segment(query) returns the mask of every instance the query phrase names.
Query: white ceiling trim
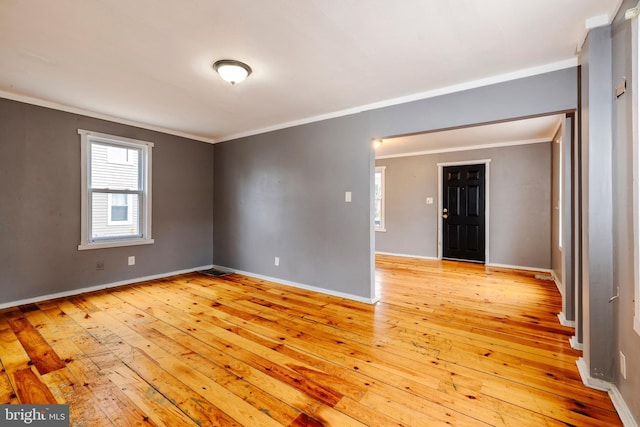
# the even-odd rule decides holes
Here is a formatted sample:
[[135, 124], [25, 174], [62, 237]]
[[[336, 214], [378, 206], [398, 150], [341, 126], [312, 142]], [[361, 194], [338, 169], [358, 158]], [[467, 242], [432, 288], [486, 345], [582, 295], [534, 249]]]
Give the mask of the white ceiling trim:
[[480, 87], [559, 70], [573, 67], [578, 65], [578, 60], [576, 56], [565, 60], [512, 72], [450, 86], [406, 96], [391, 99], [379, 102], [316, 116], [240, 133], [230, 135], [216, 140], [216, 142], [222, 142], [246, 137], [287, 128], [345, 116], [362, 112], [401, 104]]
[[60, 111], [72, 113], [113, 122], [168, 134], [186, 138], [208, 143], [213, 143], [218, 142], [214, 139], [208, 138], [193, 134], [153, 125], [138, 122], [88, 110], [37, 98], [13, 93], [0, 90], [0, 98], [4, 98], [33, 105], [49, 108]]
[[617, 0], [617, 4], [611, 12], [610, 14], [604, 14], [591, 17], [585, 20], [585, 27], [577, 45], [576, 49], [576, 53], [580, 53], [589, 32], [592, 29], [608, 25], [612, 23], [620, 8], [624, 0]]
[[388, 155], [380, 156], [376, 156], [375, 159], [384, 159], [406, 157], [453, 152], [466, 151], [482, 149], [496, 148], [512, 146], [526, 145], [531, 144], [551, 142], [551, 139], [547, 138], [538, 138], [534, 139], [521, 140], [487, 144], [437, 149]]

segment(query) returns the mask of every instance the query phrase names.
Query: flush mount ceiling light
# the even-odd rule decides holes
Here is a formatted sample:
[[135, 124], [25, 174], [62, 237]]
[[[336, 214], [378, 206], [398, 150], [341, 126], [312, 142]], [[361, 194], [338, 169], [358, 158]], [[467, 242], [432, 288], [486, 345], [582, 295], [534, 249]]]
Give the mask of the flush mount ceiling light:
[[213, 65], [213, 69], [226, 81], [234, 85], [246, 79], [252, 72], [251, 68], [246, 64], [239, 61], [227, 59], [223, 59], [215, 62]]

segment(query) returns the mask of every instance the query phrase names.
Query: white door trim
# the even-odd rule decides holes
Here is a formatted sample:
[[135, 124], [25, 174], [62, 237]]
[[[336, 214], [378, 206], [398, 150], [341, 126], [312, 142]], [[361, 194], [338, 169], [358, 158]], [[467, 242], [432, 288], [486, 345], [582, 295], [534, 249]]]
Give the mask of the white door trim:
[[481, 160], [474, 160], [438, 163], [438, 207], [437, 222], [438, 230], [437, 257], [440, 261], [442, 258], [442, 220], [443, 198], [442, 190], [443, 178], [443, 168], [447, 166], [473, 165], [480, 164], [485, 164], [485, 264], [490, 264], [490, 202], [490, 165], [491, 159], [483, 159]]

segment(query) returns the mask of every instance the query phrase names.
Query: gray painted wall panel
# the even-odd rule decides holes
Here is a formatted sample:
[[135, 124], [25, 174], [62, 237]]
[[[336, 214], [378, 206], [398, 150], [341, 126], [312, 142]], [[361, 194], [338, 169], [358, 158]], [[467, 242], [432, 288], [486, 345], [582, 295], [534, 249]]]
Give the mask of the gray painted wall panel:
[[[366, 117], [349, 117], [265, 134], [250, 138], [215, 145], [216, 205], [215, 215], [215, 264], [366, 298], [370, 297], [370, 161], [371, 142], [366, 132]], [[352, 203], [345, 203], [345, 191], [352, 192]], [[274, 257], [280, 257], [280, 266], [274, 266]]]
[[[640, 425], [640, 400], [638, 396], [640, 388], [640, 351], [640, 337], [633, 329], [634, 297], [633, 220], [632, 199], [634, 201], [632, 179], [633, 171], [632, 108], [632, 60], [631, 27], [630, 22], [623, 19], [624, 10], [636, 6], [636, 2], [627, 0], [622, 5], [613, 27], [612, 36], [613, 53], [612, 57], [613, 69], [613, 83], [617, 84], [622, 78], [627, 77], [627, 92], [613, 103], [613, 234], [614, 242], [613, 263], [614, 285], [619, 288], [620, 297], [614, 304], [614, 345], [612, 351], [612, 358], [615, 363], [614, 373], [615, 382], [635, 418], [636, 422]], [[627, 379], [621, 378], [618, 351], [622, 351], [626, 355], [627, 371]]]
[[371, 130], [373, 137], [387, 137], [476, 124], [537, 115], [548, 113], [575, 110], [577, 101], [576, 68], [568, 68], [554, 72], [450, 94], [376, 110], [370, 112], [372, 125]]
[[[559, 247], [560, 215], [559, 203], [561, 203], [559, 198], [560, 192], [560, 165], [561, 155], [560, 157], [561, 144], [556, 142], [561, 136], [563, 130], [561, 127], [554, 136], [551, 144], [552, 156], [552, 166], [551, 171], [552, 175], [551, 190], [551, 239], [550, 243], [551, 259], [551, 269], [559, 280], [562, 281], [563, 268], [562, 264], [563, 260], [561, 247]], [[560, 283], [564, 295], [564, 283]]]
[[490, 159], [490, 263], [550, 269], [551, 153], [550, 143], [536, 144], [376, 160], [376, 166], [386, 166], [386, 232], [376, 232], [376, 251], [437, 258], [437, 226], [440, 216], [437, 210], [437, 201], [432, 205], [426, 205], [426, 197], [438, 198], [438, 163]]
[[582, 138], [584, 174], [583, 181], [585, 192], [583, 207], [588, 214], [584, 222], [583, 281], [584, 355], [591, 377], [611, 382], [614, 376], [613, 343], [613, 306], [607, 302], [613, 294], [613, 278], [612, 167], [612, 113], [613, 91], [611, 72], [612, 47], [611, 42], [611, 28], [607, 26], [591, 30], [584, 45], [582, 55], [583, 89], [583, 107]]
[[[7, 302], [211, 264], [212, 260], [213, 173], [213, 147], [208, 144], [146, 130], [7, 100], [0, 99], [0, 243], [0, 303]], [[76, 248], [80, 242], [80, 135], [76, 132], [80, 128], [154, 142], [153, 157], [153, 234], [157, 243], [150, 245], [80, 251]], [[136, 255], [136, 266], [127, 267], [128, 255]], [[96, 271], [97, 260], [105, 261], [105, 271]]]

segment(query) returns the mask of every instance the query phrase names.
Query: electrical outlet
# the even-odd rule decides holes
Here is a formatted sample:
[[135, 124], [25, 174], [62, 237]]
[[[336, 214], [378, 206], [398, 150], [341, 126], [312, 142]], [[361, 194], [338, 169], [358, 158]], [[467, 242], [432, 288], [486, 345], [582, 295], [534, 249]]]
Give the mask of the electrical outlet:
[[352, 193], [350, 191], [346, 191], [348, 192], [345, 192], [345, 202], [351, 202], [352, 200]]
[[104, 261], [97, 261], [96, 268], [97, 271], [101, 271], [104, 270]]
[[128, 259], [128, 265], [130, 266], [135, 265], [136, 261], [135, 260], [135, 256], [129, 256]]
[[275, 257], [274, 264], [275, 266], [279, 266], [280, 261], [279, 257]]
[[622, 351], [619, 352], [620, 356], [620, 370], [623, 378], [625, 379], [627, 378], [626, 365], [626, 357]]

